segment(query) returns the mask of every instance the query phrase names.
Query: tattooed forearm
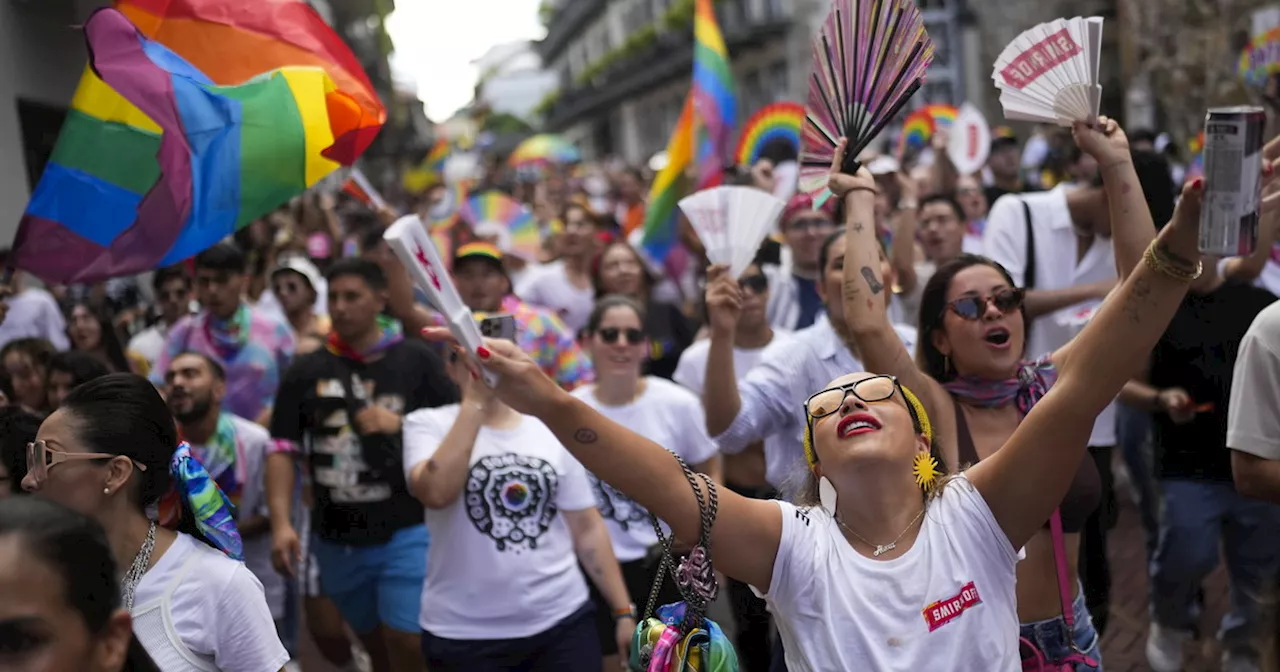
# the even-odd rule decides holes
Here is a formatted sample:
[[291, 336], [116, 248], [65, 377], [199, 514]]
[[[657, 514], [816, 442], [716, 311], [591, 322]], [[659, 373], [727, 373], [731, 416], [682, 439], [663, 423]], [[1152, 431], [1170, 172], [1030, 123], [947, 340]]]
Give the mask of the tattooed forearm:
[[582, 444], [594, 444], [598, 439], [597, 433], [589, 428], [581, 428], [574, 433], [573, 437], [576, 442]]
[[853, 230], [859, 233], [863, 231], [865, 227], [863, 223], [858, 221], [853, 224]]
[[860, 294], [861, 290], [854, 279], [850, 278], [845, 280], [842, 286], [843, 296], [847, 298], [856, 296]]
[[1135, 277], [1123, 310], [1133, 324], [1138, 324], [1142, 322], [1142, 312], [1148, 304], [1152, 291], [1149, 281], [1141, 277]]
[[873, 270], [869, 266], [865, 266], [860, 269], [860, 271], [868, 286], [868, 287], [872, 294], [878, 294], [882, 292], [884, 288], [883, 284], [878, 280]]

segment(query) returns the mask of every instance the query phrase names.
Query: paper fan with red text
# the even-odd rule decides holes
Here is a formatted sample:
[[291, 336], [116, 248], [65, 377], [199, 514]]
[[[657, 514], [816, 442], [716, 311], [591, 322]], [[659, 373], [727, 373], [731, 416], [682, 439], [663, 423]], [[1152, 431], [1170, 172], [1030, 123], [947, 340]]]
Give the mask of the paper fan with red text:
[[1076, 122], [1093, 123], [1098, 116], [1101, 94], [1099, 79], [1099, 66], [1103, 21], [1101, 17], [1059, 19], [1036, 26], [1022, 33], [1008, 45], [996, 60], [992, 76], [996, 86], [1001, 91], [1000, 101], [1006, 119], [1046, 123], [1068, 126]]
[[800, 190], [815, 196], [815, 202], [826, 201], [825, 187], [840, 137], [849, 139], [842, 171], [852, 174], [860, 167], [856, 159], [898, 113], [919, 88], [934, 55], [934, 45], [926, 30], [920, 10], [909, 0], [834, 0], [831, 10], [812, 45], [813, 67], [810, 78], [805, 121], [801, 132]]

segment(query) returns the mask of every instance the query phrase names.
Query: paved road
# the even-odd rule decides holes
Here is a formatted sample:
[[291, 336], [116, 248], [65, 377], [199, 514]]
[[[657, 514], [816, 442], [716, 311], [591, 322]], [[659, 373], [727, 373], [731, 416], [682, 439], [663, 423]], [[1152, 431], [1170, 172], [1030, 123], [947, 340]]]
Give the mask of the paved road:
[[[1148, 624], [1145, 555], [1142, 532], [1136, 510], [1130, 504], [1126, 493], [1122, 493], [1121, 498], [1124, 503], [1117, 527], [1109, 535], [1109, 551], [1112, 565], [1114, 598], [1109, 629], [1103, 640], [1103, 655], [1106, 672], [1149, 672], [1144, 651]], [[1211, 635], [1216, 632], [1219, 621], [1226, 608], [1227, 595], [1225, 574], [1220, 567], [1205, 584], [1207, 602], [1201, 630], [1211, 636], [1187, 646], [1188, 664], [1184, 672], [1212, 672], [1219, 669], [1217, 645]], [[302, 657], [305, 672], [337, 672], [324, 662], [309, 642], [304, 642]], [[723, 612], [711, 614], [723, 625], [729, 623]]]

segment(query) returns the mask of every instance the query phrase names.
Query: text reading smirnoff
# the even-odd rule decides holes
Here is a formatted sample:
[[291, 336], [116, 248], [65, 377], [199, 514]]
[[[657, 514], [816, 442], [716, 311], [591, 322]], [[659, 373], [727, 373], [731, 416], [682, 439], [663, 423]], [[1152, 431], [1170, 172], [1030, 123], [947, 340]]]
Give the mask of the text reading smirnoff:
[[1002, 70], [1001, 74], [1007, 84], [1018, 89], [1022, 89], [1050, 70], [1080, 53], [1082, 47], [1072, 39], [1067, 29], [1062, 29], [1030, 47]]
[[956, 619], [966, 610], [981, 603], [981, 599], [973, 581], [963, 586], [957, 595], [933, 603], [926, 607], [922, 612], [931, 632]]

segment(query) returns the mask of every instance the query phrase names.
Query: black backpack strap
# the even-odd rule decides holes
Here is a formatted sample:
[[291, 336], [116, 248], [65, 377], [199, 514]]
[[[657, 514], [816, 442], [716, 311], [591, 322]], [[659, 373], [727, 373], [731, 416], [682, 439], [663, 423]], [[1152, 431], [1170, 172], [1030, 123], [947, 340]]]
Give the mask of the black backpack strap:
[[1025, 199], [1021, 199], [1025, 217], [1026, 245], [1026, 253], [1023, 289], [1028, 290], [1034, 289], [1036, 284], [1036, 273], [1037, 267], [1036, 263], [1035, 240], [1031, 211]]

